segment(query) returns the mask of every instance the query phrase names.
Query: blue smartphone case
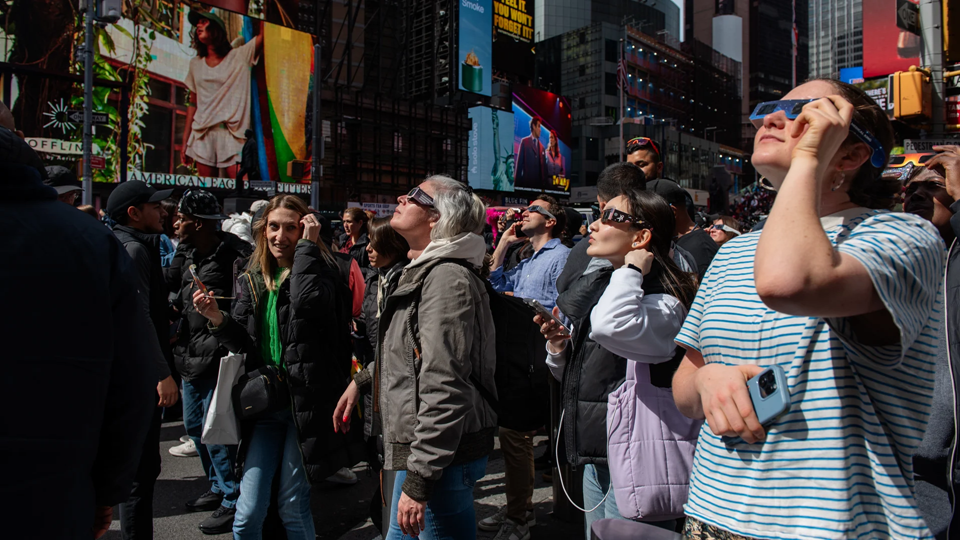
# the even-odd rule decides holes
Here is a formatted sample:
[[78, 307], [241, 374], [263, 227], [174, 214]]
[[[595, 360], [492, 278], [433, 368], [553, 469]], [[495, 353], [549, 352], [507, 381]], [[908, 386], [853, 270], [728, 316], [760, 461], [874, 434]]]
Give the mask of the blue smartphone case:
[[[790, 395], [785, 372], [780, 366], [775, 365], [765, 369], [759, 374], [748, 381], [748, 387], [754, 409], [761, 425], [766, 426], [778, 417], [788, 411], [791, 404]], [[771, 381], [775, 386], [771, 387]]]

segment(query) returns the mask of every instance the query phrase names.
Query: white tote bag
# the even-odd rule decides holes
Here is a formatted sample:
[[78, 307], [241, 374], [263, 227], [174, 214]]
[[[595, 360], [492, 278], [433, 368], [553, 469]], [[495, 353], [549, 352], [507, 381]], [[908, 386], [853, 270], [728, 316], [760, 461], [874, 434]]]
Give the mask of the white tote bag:
[[201, 439], [202, 444], [229, 445], [239, 445], [240, 436], [239, 421], [235, 413], [232, 398], [232, 390], [237, 381], [244, 371], [245, 361], [245, 355], [231, 353], [220, 360], [217, 385], [212, 397], [211, 403], [205, 419]]

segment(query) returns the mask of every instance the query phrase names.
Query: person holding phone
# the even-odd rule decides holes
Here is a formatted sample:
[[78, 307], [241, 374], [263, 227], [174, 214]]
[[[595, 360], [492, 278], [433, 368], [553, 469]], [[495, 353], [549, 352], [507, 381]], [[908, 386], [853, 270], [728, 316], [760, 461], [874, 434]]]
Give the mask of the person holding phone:
[[[607, 201], [600, 218], [592, 224], [587, 255], [608, 261], [609, 265], [581, 277], [559, 296], [553, 315], [562, 313], [572, 321], [572, 336], [556, 323], [539, 315], [534, 319], [548, 341], [548, 365], [563, 387], [563, 422], [561, 428], [568, 463], [584, 467], [584, 488], [585, 534], [589, 539], [592, 522], [605, 518], [620, 518], [607, 463], [606, 403], [610, 394], [622, 385], [629, 369], [651, 369], [649, 365], [669, 362], [676, 354], [673, 340], [680, 328], [697, 287], [696, 275], [681, 271], [669, 254], [674, 224], [673, 212], [667, 200], [651, 192], [628, 188], [623, 193]], [[671, 529], [675, 522], [661, 524]]]
[[260, 538], [269, 503], [274, 476], [279, 474], [278, 511], [289, 539], [314, 539], [315, 527], [310, 508], [310, 484], [320, 482], [344, 466], [351, 465], [346, 437], [331, 430], [327, 421], [349, 381], [352, 349], [349, 336], [350, 298], [330, 251], [319, 239], [320, 223], [297, 195], [279, 195], [270, 201], [257, 228], [257, 243], [246, 272], [238, 278], [237, 298], [231, 315], [221, 311], [212, 297], [195, 290], [192, 298], [196, 311], [208, 319], [212, 334], [231, 352], [245, 354], [247, 371], [270, 365], [279, 370], [288, 386], [291, 403], [243, 425], [237, 461], [243, 472], [233, 525], [234, 539]]
[[[683, 414], [706, 421], [698, 439], [687, 504], [685, 538], [931, 538], [914, 498], [913, 458], [926, 428], [934, 386], [933, 378], [945, 247], [932, 225], [917, 216], [889, 212], [901, 192], [899, 182], [880, 177], [895, 135], [885, 112], [859, 88], [833, 80], [816, 80], [799, 85], [778, 102], [760, 103], [751, 118], [758, 128], [752, 163], [779, 191], [763, 231], [738, 236], [723, 245], [705, 277], [677, 339], [687, 352], [673, 380], [674, 398]], [[792, 406], [766, 427], [760, 424], [748, 393], [747, 381], [775, 363], [785, 370]]]

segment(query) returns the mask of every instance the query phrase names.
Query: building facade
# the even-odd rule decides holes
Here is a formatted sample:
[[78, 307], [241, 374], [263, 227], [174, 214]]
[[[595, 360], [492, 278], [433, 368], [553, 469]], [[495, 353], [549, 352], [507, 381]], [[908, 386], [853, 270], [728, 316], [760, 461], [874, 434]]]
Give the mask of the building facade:
[[537, 41], [547, 40], [558, 35], [596, 23], [603, 22], [615, 25], [621, 25], [625, 22], [646, 32], [654, 35], [659, 31], [666, 32], [679, 42], [682, 38], [681, 31], [681, 14], [679, 6], [670, 0], [536, 0], [535, 9], [535, 33]]
[[840, 69], [861, 66], [863, 58], [862, 35], [862, 0], [809, 0], [809, 75], [813, 78], [838, 78]]

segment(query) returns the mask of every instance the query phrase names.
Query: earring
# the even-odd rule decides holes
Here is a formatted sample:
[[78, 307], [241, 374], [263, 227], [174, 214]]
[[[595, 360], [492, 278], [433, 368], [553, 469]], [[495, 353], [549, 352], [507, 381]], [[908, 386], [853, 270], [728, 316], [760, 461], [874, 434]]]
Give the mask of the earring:
[[637, 248], [635, 247], [639, 247], [639, 243], [637, 242], [633, 242], [632, 245], [632, 247]]
[[831, 191], [837, 191], [843, 184], [845, 180], [845, 173], [841, 172], [840, 174], [840, 178], [839, 182], [834, 185], [831, 189]]

